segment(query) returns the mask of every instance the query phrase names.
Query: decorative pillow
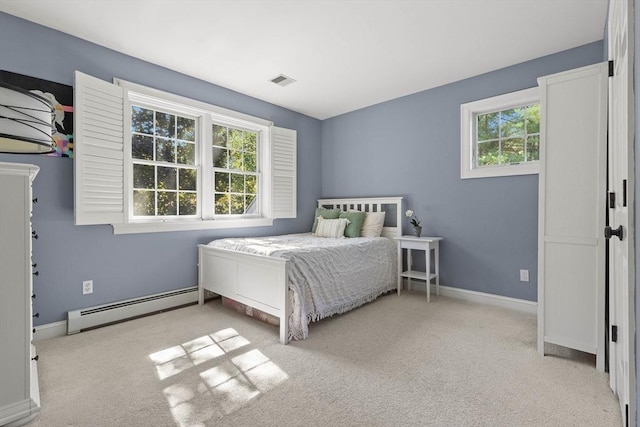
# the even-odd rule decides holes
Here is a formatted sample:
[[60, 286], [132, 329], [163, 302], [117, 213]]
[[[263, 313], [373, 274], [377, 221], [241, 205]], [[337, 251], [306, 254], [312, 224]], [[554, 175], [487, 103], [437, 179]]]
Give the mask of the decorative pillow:
[[312, 228], [312, 233], [316, 232], [318, 221], [318, 217], [321, 216], [325, 219], [335, 219], [339, 218], [340, 209], [329, 209], [318, 207], [320, 208], [316, 208], [314, 217], [315, 219]]
[[365, 218], [364, 223], [361, 230], [361, 237], [380, 237], [383, 229], [385, 217], [385, 212], [367, 212]]
[[339, 218], [347, 218], [350, 222], [345, 229], [344, 235], [349, 238], [360, 237], [361, 230], [364, 222], [366, 213], [358, 211], [349, 211], [340, 213]]
[[319, 237], [344, 238], [344, 233], [345, 229], [349, 222], [349, 220], [345, 218], [331, 219], [324, 219], [321, 215], [317, 219], [317, 228], [314, 234]]

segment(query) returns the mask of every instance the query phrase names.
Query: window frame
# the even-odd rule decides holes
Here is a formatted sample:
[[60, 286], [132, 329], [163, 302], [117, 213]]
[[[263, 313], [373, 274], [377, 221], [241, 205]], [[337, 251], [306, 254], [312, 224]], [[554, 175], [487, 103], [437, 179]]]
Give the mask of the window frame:
[[[200, 117], [193, 114], [193, 111], [178, 108], [172, 109], [150, 104], [147, 100], [137, 100], [134, 93], [132, 95], [137, 102], [130, 102], [131, 106], [137, 106], [157, 112], [167, 113], [178, 116], [194, 119], [196, 123], [195, 157], [193, 166], [176, 163], [173, 165], [170, 163], [163, 164], [163, 162], [156, 160], [150, 160], [134, 159], [131, 152], [132, 135], [131, 128], [128, 129], [128, 157], [130, 173], [132, 173], [134, 164], [147, 164], [157, 166], [175, 167], [177, 169], [184, 167], [191, 169], [196, 169], [196, 173], [198, 177], [200, 176], [201, 150], [198, 149], [201, 133], [199, 128], [200, 124]], [[132, 178], [128, 196], [130, 209], [128, 213], [129, 220], [133, 222], [140, 222], [155, 221], [159, 219], [172, 220], [201, 219], [201, 204], [199, 198], [197, 206], [196, 213], [191, 215], [141, 216], [133, 216], [133, 180]], [[196, 195], [200, 198], [200, 183], [198, 178], [196, 181]], [[131, 114], [131, 107], [128, 112]]]
[[461, 179], [539, 174], [539, 161], [533, 161], [515, 164], [490, 166], [479, 168], [475, 166], [474, 155], [477, 144], [476, 117], [480, 115], [540, 103], [539, 87], [535, 87], [462, 104], [460, 108], [460, 132], [461, 156], [460, 171]]
[[[124, 99], [124, 223], [113, 224], [114, 234], [171, 231], [182, 231], [208, 229], [265, 226], [273, 225], [274, 218], [269, 216], [270, 188], [264, 183], [270, 178], [269, 155], [260, 156], [259, 163], [260, 176], [258, 197], [260, 205], [260, 215], [214, 215], [214, 193], [211, 131], [213, 123], [222, 123], [226, 126], [255, 131], [257, 135], [258, 150], [262, 153], [268, 152], [267, 146], [270, 142], [272, 122], [248, 115], [116, 78], [113, 83], [126, 89]], [[133, 105], [139, 105], [156, 110], [168, 111], [197, 118], [196, 168], [197, 173], [198, 217], [133, 217], [133, 173], [131, 118], [131, 109]]]

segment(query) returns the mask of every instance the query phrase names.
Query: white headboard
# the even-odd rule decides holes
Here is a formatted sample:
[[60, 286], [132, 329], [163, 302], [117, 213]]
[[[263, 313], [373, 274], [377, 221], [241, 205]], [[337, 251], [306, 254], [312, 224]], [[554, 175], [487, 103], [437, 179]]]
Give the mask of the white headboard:
[[[338, 208], [343, 211], [354, 210], [368, 212], [387, 212], [385, 219], [385, 226], [383, 227], [382, 236], [389, 238], [398, 237], [402, 235], [402, 218], [403, 214], [402, 207], [402, 197], [379, 197], [375, 198], [345, 198], [323, 199], [318, 199], [318, 207], [331, 208], [329, 209]], [[395, 217], [395, 225], [393, 223]]]

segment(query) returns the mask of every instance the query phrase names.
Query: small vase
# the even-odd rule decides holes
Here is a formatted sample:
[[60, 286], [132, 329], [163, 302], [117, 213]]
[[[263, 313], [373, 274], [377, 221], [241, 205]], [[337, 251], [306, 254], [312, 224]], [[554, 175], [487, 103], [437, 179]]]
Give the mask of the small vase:
[[420, 237], [421, 236], [422, 228], [421, 226], [414, 226], [414, 232], [416, 237]]

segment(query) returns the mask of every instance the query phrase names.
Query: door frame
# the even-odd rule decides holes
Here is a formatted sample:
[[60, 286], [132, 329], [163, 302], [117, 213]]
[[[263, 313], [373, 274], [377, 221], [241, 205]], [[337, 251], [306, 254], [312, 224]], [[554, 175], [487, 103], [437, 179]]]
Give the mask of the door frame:
[[[609, 268], [611, 272], [609, 283], [611, 290], [608, 309], [611, 327], [616, 326], [619, 332], [619, 342], [611, 344], [611, 350], [609, 355], [610, 385], [620, 400], [622, 415], [625, 425], [636, 425], [636, 340], [635, 336], [636, 328], [635, 297], [636, 292], [635, 267], [635, 197], [634, 118], [634, 4], [633, 0], [610, 0], [609, 7], [607, 31], [609, 60], [613, 62], [610, 69], [609, 147], [608, 151], [610, 158], [618, 149], [627, 154], [627, 160], [621, 155], [616, 156], [626, 162], [627, 170], [626, 176], [608, 183], [608, 192], [614, 192], [616, 197], [615, 208], [610, 209], [609, 218], [611, 229], [623, 224], [623, 238], [619, 240], [614, 236], [610, 245]], [[624, 242], [627, 253], [627, 261], [621, 272], [616, 270], [616, 246]], [[626, 72], [628, 80], [626, 94], [623, 90], [616, 94], [618, 85], [613, 81], [621, 71]], [[621, 118], [616, 115], [618, 110], [615, 106], [619, 96], [626, 96], [626, 114]], [[615, 172], [616, 160], [609, 158], [609, 181], [614, 177], [619, 178]], [[617, 46], [623, 46], [626, 41], [626, 62], [619, 59]], [[626, 212], [620, 214], [622, 207], [620, 201], [626, 196]], [[626, 195], [623, 195], [622, 178], [627, 181]], [[618, 364], [618, 355], [622, 356], [622, 370]], [[618, 139], [616, 132], [623, 136]], [[616, 217], [616, 213], [621, 215], [621, 219]], [[613, 334], [609, 332], [609, 341]]]

